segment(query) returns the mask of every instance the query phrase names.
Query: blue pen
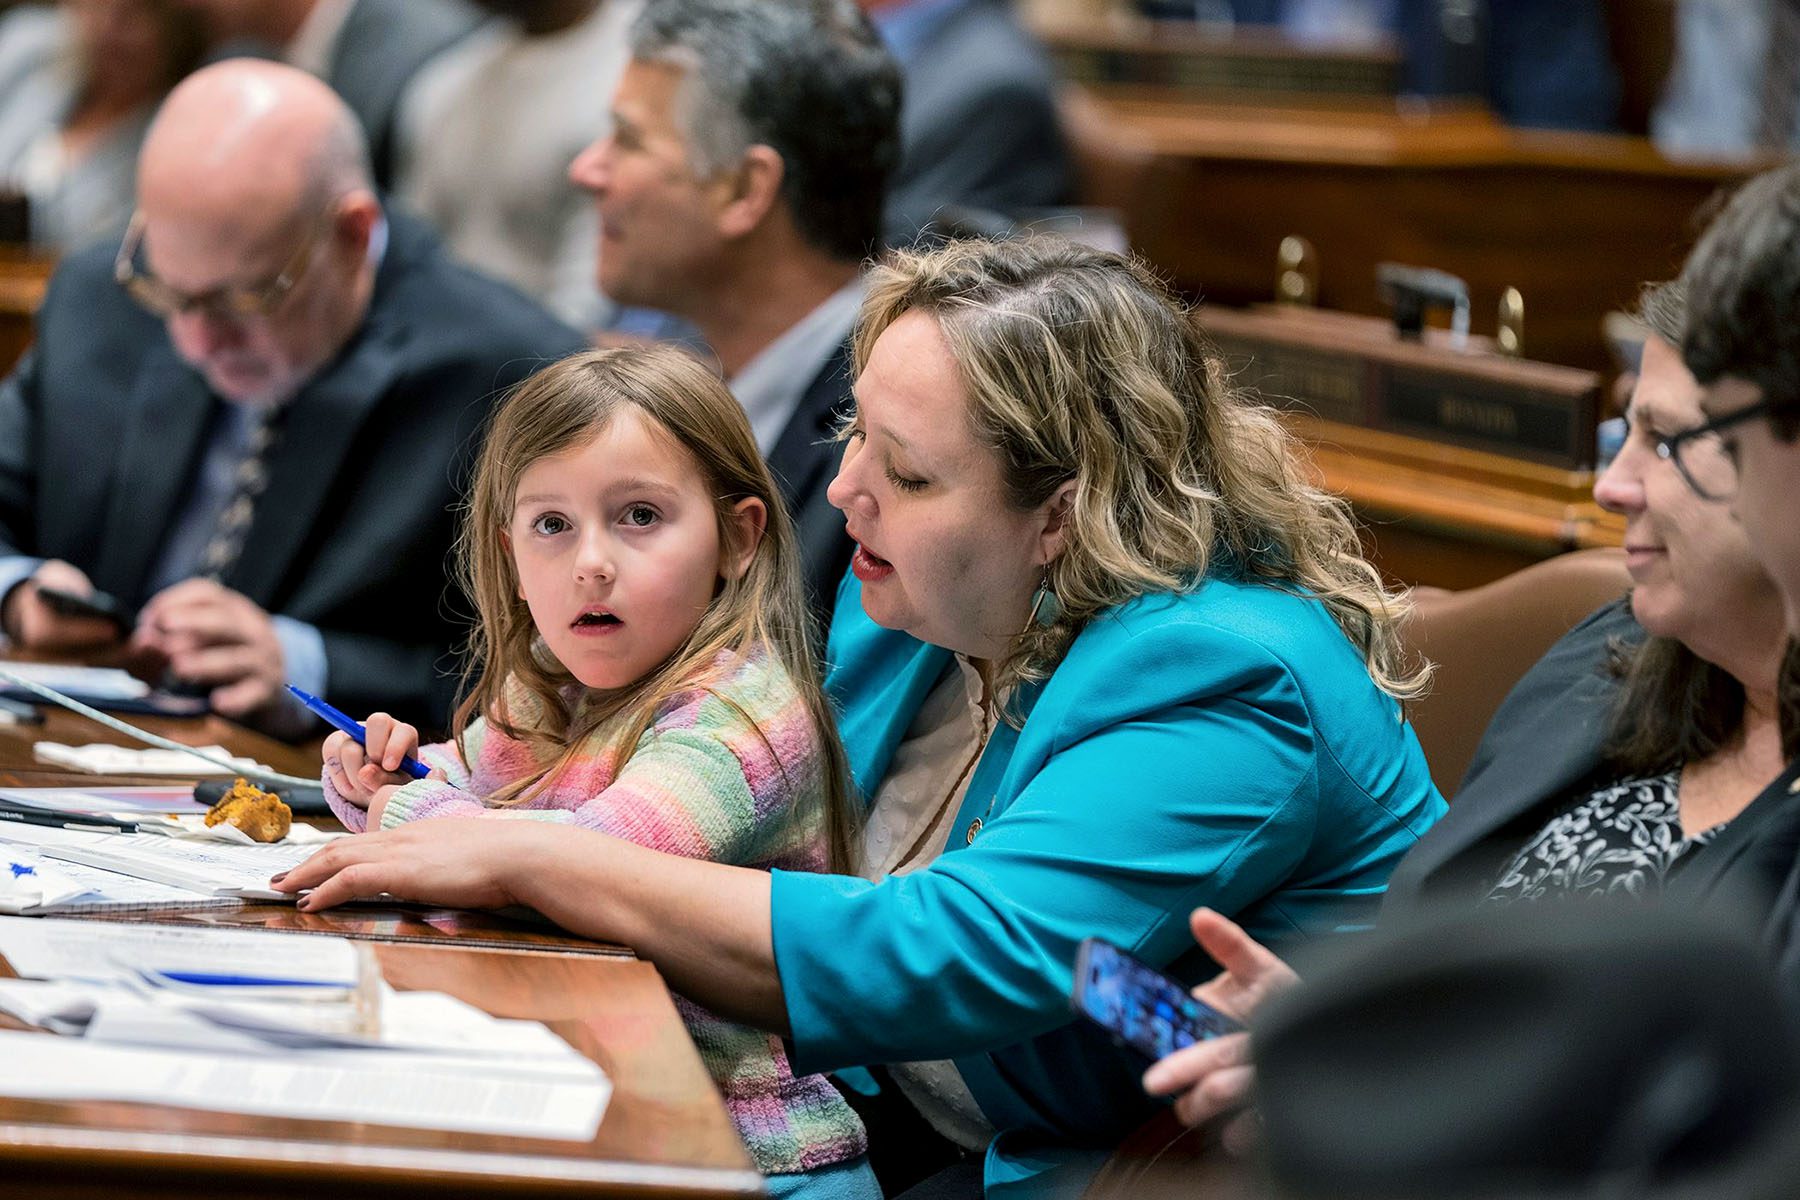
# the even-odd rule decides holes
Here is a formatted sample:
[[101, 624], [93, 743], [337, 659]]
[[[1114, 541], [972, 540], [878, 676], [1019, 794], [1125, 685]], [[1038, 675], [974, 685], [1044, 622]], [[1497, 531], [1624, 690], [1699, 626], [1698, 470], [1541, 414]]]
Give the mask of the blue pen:
[[346, 990], [355, 985], [351, 983], [314, 980], [173, 971], [161, 971], [150, 968], [140, 968], [140, 974], [155, 981], [170, 981], [179, 984], [201, 987], [319, 988]]
[[[286, 688], [309, 709], [335, 728], [349, 735], [360, 745], [366, 746], [366, 729], [363, 725], [326, 702], [290, 684]], [[429, 774], [430, 768], [408, 755], [401, 762], [398, 772], [416, 779], [424, 778]]]

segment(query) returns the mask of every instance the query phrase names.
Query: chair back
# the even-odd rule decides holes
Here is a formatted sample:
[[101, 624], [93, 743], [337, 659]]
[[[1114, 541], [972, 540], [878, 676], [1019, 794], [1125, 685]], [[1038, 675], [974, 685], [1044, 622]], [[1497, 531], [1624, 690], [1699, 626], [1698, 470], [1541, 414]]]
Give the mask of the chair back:
[[1410, 649], [1437, 664], [1431, 693], [1409, 707], [1409, 716], [1423, 748], [1435, 783], [1446, 797], [1452, 797], [1494, 713], [1517, 681], [1555, 642], [1592, 611], [1624, 594], [1630, 584], [1622, 549], [1598, 548], [1560, 554], [1479, 587], [1455, 591], [1433, 588], [1416, 588], [1404, 635]]

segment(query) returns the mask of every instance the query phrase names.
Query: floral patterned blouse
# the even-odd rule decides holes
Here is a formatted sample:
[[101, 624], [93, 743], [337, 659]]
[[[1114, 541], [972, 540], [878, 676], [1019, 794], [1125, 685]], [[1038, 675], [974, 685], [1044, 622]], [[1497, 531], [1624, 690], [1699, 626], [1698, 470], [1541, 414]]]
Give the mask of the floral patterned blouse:
[[1548, 822], [1501, 872], [1487, 899], [1498, 903], [1563, 896], [1648, 896], [1659, 892], [1668, 873], [1680, 858], [1713, 839], [1723, 824], [1689, 837], [1682, 835], [1679, 804], [1679, 770], [1656, 776], [1625, 779], [1600, 787]]

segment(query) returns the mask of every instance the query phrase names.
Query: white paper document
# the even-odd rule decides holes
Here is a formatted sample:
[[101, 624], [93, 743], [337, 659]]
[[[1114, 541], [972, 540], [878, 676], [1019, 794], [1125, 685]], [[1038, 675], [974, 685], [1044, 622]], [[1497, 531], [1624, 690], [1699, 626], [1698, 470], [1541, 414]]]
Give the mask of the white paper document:
[[150, 973], [176, 979], [205, 977], [261, 983], [351, 989], [359, 979], [357, 954], [349, 939], [321, 936], [297, 937], [269, 931], [97, 923], [89, 921], [0, 917], [0, 953], [22, 978], [48, 980], [122, 980]]
[[143, 1048], [29, 1033], [0, 1032], [0, 1095], [47, 1100], [116, 1100], [260, 1115], [333, 1120], [580, 1141], [593, 1138], [610, 1096], [610, 1081], [591, 1060], [578, 1056], [526, 1070], [514, 1066], [490, 1072], [433, 1065], [428, 1058], [335, 1054], [319, 1060], [293, 1054], [266, 1057]]
[[397, 992], [377, 981], [379, 1000], [364, 1012], [352, 1002], [245, 999], [221, 993], [244, 989], [162, 989], [128, 977], [115, 980], [70, 980], [0, 979], [0, 1009], [30, 1023], [89, 1038], [149, 1047], [266, 1053], [273, 1051], [381, 1051], [409, 1060], [425, 1055], [442, 1068], [464, 1067], [482, 1072], [515, 1069], [559, 1071], [563, 1061], [580, 1055], [539, 1022], [495, 1018], [453, 997], [436, 992]]
[[539, 1022], [496, 1018], [447, 994], [395, 991], [382, 981], [368, 945], [337, 938], [259, 931], [0, 918], [0, 953], [23, 979], [0, 979], [0, 1010], [60, 1036], [0, 1032], [0, 1095], [48, 1099], [113, 1099], [235, 1112], [576, 1140], [592, 1138], [610, 1096], [611, 1083], [599, 1067]]
[[153, 833], [108, 833], [9, 823], [0, 832], [0, 842], [25, 845], [50, 858], [85, 864], [211, 895], [290, 901], [295, 897], [268, 888], [270, 876], [297, 866], [318, 849], [316, 845], [302, 843], [248, 844], [190, 840]]
[[81, 864], [44, 857], [33, 848], [0, 842], [0, 914], [44, 914], [68, 911], [129, 909], [227, 903], [209, 894], [146, 880]]
[[[204, 813], [150, 815], [138, 818], [140, 832], [161, 834], [191, 840], [216, 841], [242, 845], [261, 845], [242, 830], [224, 820], [207, 827]], [[285, 846], [305, 845], [317, 847], [350, 834], [343, 832], [320, 830], [306, 824], [294, 823], [278, 844]]]

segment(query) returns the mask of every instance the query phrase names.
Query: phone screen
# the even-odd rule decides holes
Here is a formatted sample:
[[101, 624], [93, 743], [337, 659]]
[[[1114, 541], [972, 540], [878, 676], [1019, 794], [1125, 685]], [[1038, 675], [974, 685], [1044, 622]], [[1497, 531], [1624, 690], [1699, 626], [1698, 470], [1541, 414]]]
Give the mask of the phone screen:
[[1077, 963], [1073, 999], [1075, 1010], [1109, 1031], [1117, 1040], [1154, 1060], [1199, 1041], [1242, 1030], [1242, 1025], [1195, 998], [1177, 981], [1140, 962], [1106, 941], [1090, 938], [1082, 944]]

